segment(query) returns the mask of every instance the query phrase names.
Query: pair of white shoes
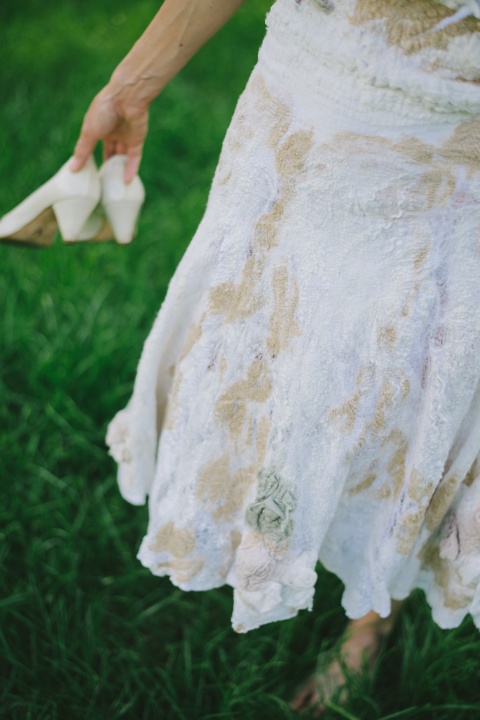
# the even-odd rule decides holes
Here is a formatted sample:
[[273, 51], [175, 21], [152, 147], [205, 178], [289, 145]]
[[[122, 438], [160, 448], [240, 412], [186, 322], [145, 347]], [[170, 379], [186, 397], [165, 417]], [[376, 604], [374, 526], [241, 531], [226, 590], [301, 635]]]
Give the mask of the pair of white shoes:
[[145, 197], [144, 187], [138, 175], [127, 185], [124, 181], [126, 155], [114, 155], [98, 170], [91, 155], [82, 170], [73, 173], [69, 168], [72, 158], [67, 161], [54, 176], [17, 206], [0, 219], [0, 241], [45, 247], [52, 245], [58, 228], [65, 242], [115, 240], [121, 244], [128, 244], [134, 235], [138, 216]]

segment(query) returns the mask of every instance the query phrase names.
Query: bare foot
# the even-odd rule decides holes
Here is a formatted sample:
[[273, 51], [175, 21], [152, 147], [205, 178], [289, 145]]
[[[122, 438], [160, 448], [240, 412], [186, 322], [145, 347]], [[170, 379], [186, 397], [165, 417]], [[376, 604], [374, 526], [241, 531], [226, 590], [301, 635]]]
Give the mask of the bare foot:
[[331, 652], [321, 653], [316, 669], [297, 690], [290, 704], [290, 708], [299, 712], [304, 712], [311, 708], [310, 717], [321, 718], [326, 709], [326, 703], [330, 701], [343, 705], [348, 697], [346, 671], [348, 675], [360, 675], [364, 672], [371, 673], [380, 652], [383, 640], [390, 632], [401, 603], [395, 602], [392, 607], [392, 614], [387, 618], [380, 618], [376, 613], [371, 612], [358, 620], [350, 620], [345, 632], [341, 639], [340, 650], [335, 654]]

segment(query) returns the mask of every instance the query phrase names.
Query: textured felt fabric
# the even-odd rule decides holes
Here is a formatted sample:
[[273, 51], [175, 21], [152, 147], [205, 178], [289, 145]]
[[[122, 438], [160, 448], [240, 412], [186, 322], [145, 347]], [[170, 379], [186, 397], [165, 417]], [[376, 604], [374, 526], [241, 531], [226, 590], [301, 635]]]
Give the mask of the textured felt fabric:
[[389, 615], [391, 598], [402, 599], [414, 588], [423, 588], [439, 626], [454, 627], [470, 612], [480, 627], [480, 26], [478, 2], [420, 0], [277, 0], [267, 18], [268, 30], [255, 67], [227, 132], [204, 218], [177, 269], [143, 350], [131, 402], [110, 423], [107, 440], [119, 467], [119, 488], [128, 501], [141, 505], [149, 494], [150, 522], [138, 555], [143, 564], [185, 590], [202, 590], [228, 584], [234, 586], [233, 628], [240, 633], [311, 607], [318, 559], [346, 583], [342, 603], [352, 619], [371, 611]]

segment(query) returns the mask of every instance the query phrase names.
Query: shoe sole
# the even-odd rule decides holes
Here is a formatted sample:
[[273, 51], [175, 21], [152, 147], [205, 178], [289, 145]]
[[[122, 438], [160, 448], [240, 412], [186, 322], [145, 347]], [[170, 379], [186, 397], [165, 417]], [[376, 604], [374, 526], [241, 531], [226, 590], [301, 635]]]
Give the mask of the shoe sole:
[[[58, 227], [56, 218], [52, 208], [47, 208], [46, 210], [20, 230], [8, 237], [0, 237], [0, 243], [13, 245], [30, 247], [40, 249], [54, 246], [54, 239], [58, 231]], [[83, 243], [90, 243], [115, 242], [113, 231], [107, 219], [105, 219], [102, 228], [94, 237], [87, 240], [75, 241], [64, 241], [63, 245], [77, 245]]]
[[33, 220], [18, 231], [9, 236], [4, 238], [0, 238], [0, 242], [11, 244], [28, 246], [40, 248], [51, 247], [57, 230], [57, 223], [55, 215], [51, 208], [47, 208]]

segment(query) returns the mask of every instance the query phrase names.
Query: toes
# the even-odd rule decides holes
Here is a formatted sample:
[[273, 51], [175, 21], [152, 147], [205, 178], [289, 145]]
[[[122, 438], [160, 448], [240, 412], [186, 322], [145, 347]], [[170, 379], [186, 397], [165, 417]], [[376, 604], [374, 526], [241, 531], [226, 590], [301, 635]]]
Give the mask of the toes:
[[[289, 706], [292, 710], [300, 711], [302, 712], [310, 708], [315, 707], [316, 713], [321, 709], [324, 710], [320, 706], [321, 700], [316, 681], [312, 678], [299, 689], [292, 700], [290, 701]], [[314, 717], [320, 717], [320, 714], [315, 714]]]

